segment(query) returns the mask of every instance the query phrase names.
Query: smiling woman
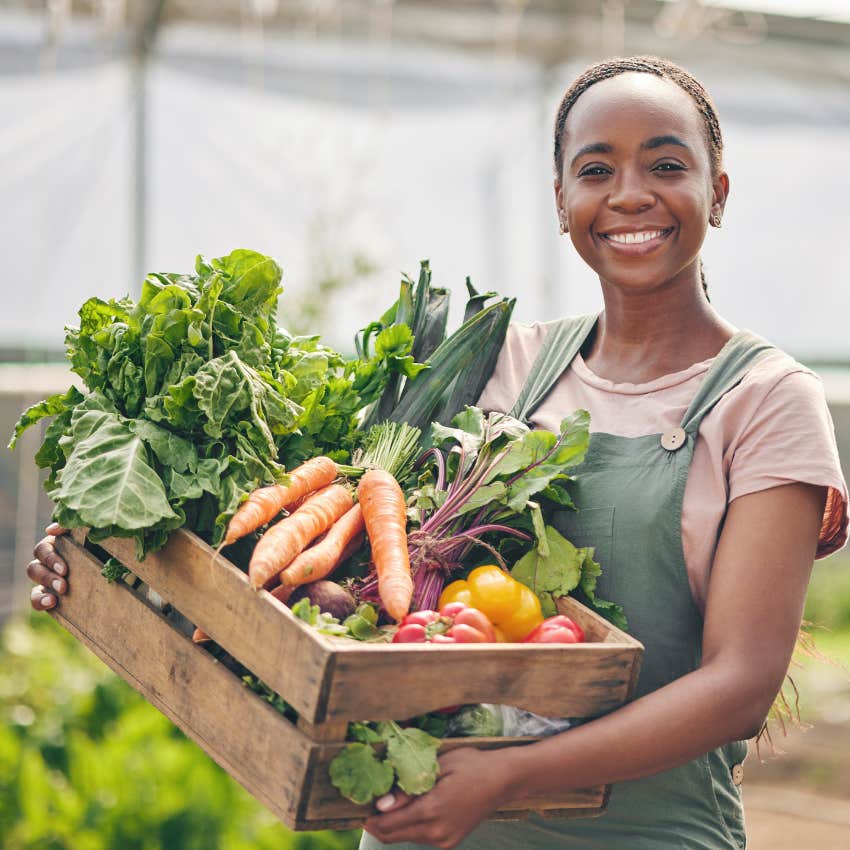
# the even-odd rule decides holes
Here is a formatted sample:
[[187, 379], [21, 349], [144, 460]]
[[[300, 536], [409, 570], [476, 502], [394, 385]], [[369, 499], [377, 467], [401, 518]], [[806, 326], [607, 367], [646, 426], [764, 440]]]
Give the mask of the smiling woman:
[[[367, 820], [361, 848], [459, 847], [476, 850], [605, 848], [609, 850], [732, 850], [746, 846], [740, 785], [748, 738], [757, 734], [785, 676], [798, 631], [812, 560], [840, 548], [847, 539], [847, 490], [839, 466], [833, 430], [818, 377], [766, 341], [722, 319], [708, 301], [699, 256], [709, 226], [720, 227], [729, 190], [716, 111], [701, 84], [679, 67], [653, 57], [636, 57], [597, 64], [580, 75], [564, 96], [555, 121], [555, 199], [560, 225], [600, 282], [605, 308], [600, 314], [512, 328], [479, 406], [506, 412], [549, 430], [576, 407], [591, 411], [591, 446], [572, 486], [578, 512], [562, 511], [555, 523], [575, 544], [594, 546], [603, 569], [599, 588], [624, 608], [631, 632], [646, 648], [634, 703], [530, 746], [489, 751], [454, 750], [443, 757], [435, 789], [413, 801], [399, 792], [377, 801], [380, 813]], [[601, 818], [498, 823], [487, 818], [509, 800], [598, 783], [614, 783], [608, 811]]]

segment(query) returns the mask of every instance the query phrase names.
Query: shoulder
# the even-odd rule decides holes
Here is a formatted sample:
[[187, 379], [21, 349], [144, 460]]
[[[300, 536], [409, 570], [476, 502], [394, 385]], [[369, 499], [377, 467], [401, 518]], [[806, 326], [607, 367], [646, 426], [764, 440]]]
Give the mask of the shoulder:
[[771, 348], [747, 372], [741, 382], [741, 389], [747, 394], [765, 397], [776, 393], [781, 397], [796, 397], [797, 393], [820, 398], [825, 402], [825, 395], [821, 379], [814, 371], [800, 363], [787, 353], [777, 348]]
[[[540, 352], [543, 342], [552, 330], [572, 321], [571, 317], [566, 319], [560, 319], [543, 322], [523, 323], [513, 322], [509, 325], [506, 336], [492, 375], [479, 399], [478, 405], [484, 409], [506, 411], [512, 408], [527, 378], [535, 359]], [[575, 321], [580, 321], [583, 317], [575, 317]]]
[[819, 544], [818, 558], [841, 547], [847, 539], [848, 514], [848, 494], [839, 458], [834, 427], [822, 381], [818, 375], [779, 349], [771, 349], [756, 362], [736, 387], [717, 405], [725, 423], [721, 427], [726, 437], [725, 453], [728, 463], [728, 499], [793, 482], [800, 482], [828, 487], [828, 495]]

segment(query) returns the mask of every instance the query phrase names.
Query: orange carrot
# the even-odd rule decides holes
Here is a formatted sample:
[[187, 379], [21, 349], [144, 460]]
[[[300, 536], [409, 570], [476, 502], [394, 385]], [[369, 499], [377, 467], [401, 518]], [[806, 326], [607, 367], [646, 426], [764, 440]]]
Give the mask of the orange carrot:
[[363, 531], [364, 525], [362, 510], [359, 504], [355, 505], [335, 522], [323, 539], [300, 553], [280, 574], [281, 585], [294, 587], [326, 578], [343, 560], [343, 556], [350, 543]]
[[282, 510], [291, 508], [306, 496], [330, 484], [337, 476], [336, 464], [329, 457], [319, 456], [307, 461], [289, 473], [290, 485], [273, 485], [259, 488], [250, 493], [247, 500], [240, 505], [228, 525], [222, 546], [230, 545], [272, 519]]
[[207, 642], [212, 639], [203, 631], [199, 628], [197, 626], [194, 630], [192, 637], [192, 641], [197, 644]]
[[248, 573], [252, 587], [259, 588], [286, 566], [317, 537], [328, 529], [353, 506], [353, 499], [350, 492], [343, 485], [330, 485], [308, 497], [292, 514], [269, 528], [259, 540], [250, 559]]
[[406, 507], [403, 491], [394, 477], [384, 470], [374, 469], [366, 472], [362, 477], [358, 486], [358, 497], [362, 510], [378, 580], [378, 590], [384, 609], [396, 620], [402, 619], [409, 611], [413, 590], [407, 544], [406, 525]]

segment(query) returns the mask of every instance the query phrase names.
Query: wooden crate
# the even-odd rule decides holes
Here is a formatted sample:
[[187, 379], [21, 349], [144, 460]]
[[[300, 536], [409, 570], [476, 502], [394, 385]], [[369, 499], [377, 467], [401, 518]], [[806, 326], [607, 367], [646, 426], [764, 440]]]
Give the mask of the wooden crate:
[[[177, 530], [164, 549], [137, 562], [132, 541], [114, 538], [99, 544], [285, 699], [299, 715], [295, 724], [247, 689], [236, 675], [173, 626], [164, 615], [123, 582], [107, 583], [100, 574], [102, 562], [84, 546], [83, 534], [59, 538], [56, 545], [70, 566], [69, 591], [51, 615], [202, 747], [215, 760], [292, 830], [358, 827], [371, 810], [342, 798], [328, 780], [328, 765], [343, 746], [348, 720], [402, 719], [452, 704], [488, 702], [506, 704], [553, 716], [593, 717], [618, 707], [634, 693], [643, 646], [573, 599], [559, 600], [559, 608], [582, 625], [589, 641], [573, 645], [490, 645], [368, 644], [317, 633], [267, 592], [250, 589], [247, 576], [189, 531]], [[517, 819], [532, 811], [559, 817], [600, 815], [606, 807], [611, 786], [597, 786], [523, 801], [498, 813], [499, 818]], [[512, 737], [444, 739], [440, 752], [460, 746], [491, 748], [532, 741]]]

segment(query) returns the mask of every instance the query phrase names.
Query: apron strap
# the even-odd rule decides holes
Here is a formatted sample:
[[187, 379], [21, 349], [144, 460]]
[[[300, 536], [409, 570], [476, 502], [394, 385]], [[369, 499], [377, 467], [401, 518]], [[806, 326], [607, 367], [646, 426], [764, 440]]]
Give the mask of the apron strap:
[[776, 348], [768, 342], [750, 331], [742, 330], [735, 333], [727, 342], [718, 354], [696, 393], [682, 419], [681, 426], [691, 437], [695, 436], [703, 418], [727, 392], [738, 384], [753, 365], [766, 354]]
[[509, 413], [513, 417], [527, 423], [530, 417], [548, 394], [564, 371], [569, 366], [595, 324], [598, 316], [593, 314], [561, 319], [550, 328], [532, 365], [517, 399]]

